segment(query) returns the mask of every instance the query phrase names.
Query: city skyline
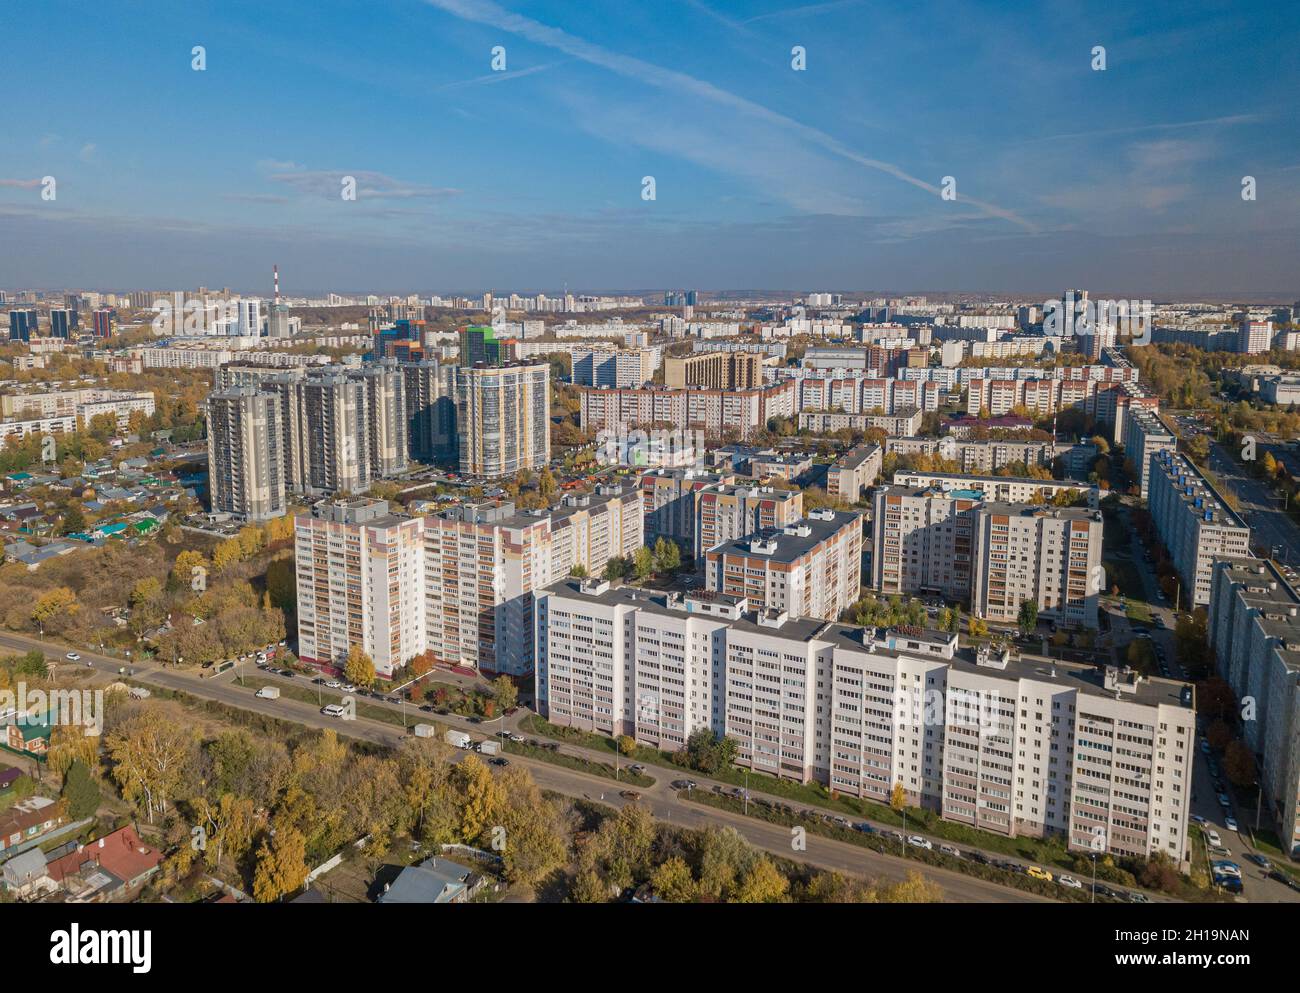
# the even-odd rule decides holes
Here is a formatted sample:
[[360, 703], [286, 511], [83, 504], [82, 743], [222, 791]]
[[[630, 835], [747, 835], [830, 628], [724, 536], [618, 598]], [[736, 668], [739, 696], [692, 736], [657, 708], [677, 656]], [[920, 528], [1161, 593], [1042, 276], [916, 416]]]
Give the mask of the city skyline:
[[[1295, 89], [1295, 26], [1262, 4], [1247, 12], [1202, 2], [1167, 16], [1113, 11], [1098, 3], [1043, 11], [1012, 3], [961, 12], [940, 4], [905, 13], [861, 2], [743, 4], [684, 0], [596, 19], [570, 3], [501, 4], [480, 0], [404, 0], [359, 12], [345, 5], [229, 6], [207, 11], [103, 5], [92, 13], [54, 2], [37, 19], [0, 11], [0, 22], [17, 52], [54, 31], [78, 54], [77, 72], [14, 77], [9, 142], [0, 153], [0, 216], [9, 235], [1, 261], [9, 284], [39, 286], [268, 285], [271, 261], [286, 273], [285, 294], [366, 288], [381, 293], [432, 287], [887, 287], [1033, 295], [1067, 284], [1160, 298], [1182, 295], [1291, 299], [1300, 257], [1300, 147], [1288, 94]], [[356, 178], [357, 200], [340, 198], [342, 177]], [[956, 180], [956, 201], [940, 197], [946, 176]], [[1242, 200], [1245, 176], [1254, 177], [1257, 200]], [[42, 200], [45, 176], [55, 178], [55, 200]], [[644, 177], [655, 177], [655, 200], [643, 200]], [[1106, 69], [1096, 70], [1095, 46], [1105, 47]]]

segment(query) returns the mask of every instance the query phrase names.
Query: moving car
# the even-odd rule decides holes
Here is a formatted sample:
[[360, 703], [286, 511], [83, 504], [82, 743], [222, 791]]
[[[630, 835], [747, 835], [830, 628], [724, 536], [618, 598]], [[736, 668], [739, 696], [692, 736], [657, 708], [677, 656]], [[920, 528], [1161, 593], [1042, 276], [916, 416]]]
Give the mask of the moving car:
[[947, 844], [942, 844], [940, 847], [940, 852], [954, 858], [962, 858], [961, 852], [954, 846]]
[[323, 715], [338, 718], [342, 718], [346, 712], [344, 708], [339, 705], [334, 704], [327, 705], [320, 710]]
[[1256, 853], [1248, 853], [1245, 857], [1255, 864], [1263, 869], [1267, 872], [1273, 869], [1271, 861], [1264, 856]]
[[1057, 880], [1058, 884], [1064, 887], [1072, 889], [1081, 890], [1083, 886], [1082, 882], [1072, 876], [1066, 875], [1061, 875]]
[[620, 792], [620, 796], [630, 801], [637, 801], [641, 799], [641, 793], [631, 790], [624, 790]]
[[928, 850], [932, 850], [933, 847], [930, 841], [918, 835], [914, 835], [907, 838], [907, 844]]
[[1026, 874], [1033, 878], [1039, 879], [1050, 882], [1055, 878], [1052, 873], [1038, 866], [1028, 866], [1025, 870]]
[[71, 661], [80, 661], [81, 657], [78, 653], [74, 652], [68, 652], [65, 657]]

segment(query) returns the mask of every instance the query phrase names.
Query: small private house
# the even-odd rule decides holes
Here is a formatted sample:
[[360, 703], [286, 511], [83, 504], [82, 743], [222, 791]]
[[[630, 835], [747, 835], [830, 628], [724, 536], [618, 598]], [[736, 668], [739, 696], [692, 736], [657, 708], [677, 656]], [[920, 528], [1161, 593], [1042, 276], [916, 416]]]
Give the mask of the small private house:
[[66, 892], [68, 903], [111, 902], [134, 892], [156, 873], [163, 857], [158, 849], [143, 842], [132, 825], [127, 825], [97, 840], [93, 840], [50, 862], [46, 872], [57, 888]]
[[446, 859], [431, 857], [419, 865], [406, 867], [378, 898], [378, 903], [428, 904], [468, 902], [483, 885], [484, 878], [473, 869]]
[[55, 885], [48, 875], [46, 855], [39, 847], [34, 847], [7, 860], [0, 869], [0, 881], [9, 895], [20, 900], [30, 899], [54, 890]]
[[45, 760], [53, 728], [47, 716], [37, 718], [29, 713], [24, 721], [19, 721], [15, 713], [11, 711], [0, 717], [0, 748], [27, 757], [33, 757], [41, 761]]
[[34, 796], [17, 802], [0, 814], [0, 855], [25, 843], [41, 837], [63, 824], [66, 819], [59, 803], [46, 797]]

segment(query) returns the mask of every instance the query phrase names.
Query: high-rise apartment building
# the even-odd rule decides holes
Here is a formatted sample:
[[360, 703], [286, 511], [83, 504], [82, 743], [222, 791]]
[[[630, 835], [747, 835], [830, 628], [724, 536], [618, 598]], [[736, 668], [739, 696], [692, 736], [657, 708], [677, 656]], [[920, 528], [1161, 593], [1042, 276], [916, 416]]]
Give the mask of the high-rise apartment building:
[[1035, 600], [1041, 615], [1095, 629], [1101, 588], [1102, 521], [1098, 510], [991, 501], [983, 490], [887, 486], [876, 491], [871, 587], [886, 594], [939, 593], [951, 599], [969, 601], [973, 614], [1004, 624], [1015, 624], [1022, 602]]
[[913, 628], [873, 629], [796, 618], [726, 593], [656, 593], [589, 580], [563, 579], [539, 591], [536, 607], [536, 700], [549, 722], [610, 735], [626, 734], [651, 747], [675, 750], [699, 727], [735, 740], [738, 765], [799, 782], [815, 781], [840, 793], [886, 803], [899, 783], [912, 804], [936, 811], [945, 819], [1010, 836], [1062, 836], [1071, 850], [1145, 858], [1161, 852], [1185, 867], [1195, 724], [1194, 693], [1188, 684], [1139, 677], [1130, 671], [1014, 657], [1005, 649], [960, 649], [957, 635]]
[[575, 348], [570, 352], [572, 361], [572, 383], [580, 386], [629, 388], [638, 387], [652, 380], [656, 371], [660, 348], [643, 347], [639, 348]]
[[207, 417], [210, 501], [212, 513], [229, 513], [242, 520], [263, 521], [286, 513], [286, 497], [281, 410], [276, 397], [251, 386], [234, 386], [209, 395]]
[[51, 309], [49, 317], [49, 337], [67, 339], [71, 337], [74, 326], [73, 316], [76, 312], [66, 309]]
[[437, 464], [455, 464], [457, 448], [456, 387], [457, 368], [453, 365], [438, 363], [435, 359], [398, 364], [404, 380], [406, 413], [408, 418], [410, 456], [418, 461]]
[[681, 357], [668, 356], [664, 359], [665, 385], [672, 388], [697, 387], [728, 390], [757, 388], [763, 386], [762, 357], [754, 352], [714, 352], [710, 353], [697, 353]]
[[297, 408], [289, 423], [299, 431], [294, 446], [300, 452], [304, 478], [298, 488], [316, 493], [360, 493], [367, 489], [375, 477], [372, 466], [370, 418], [368, 413], [366, 384], [342, 373], [333, 372], [325, 375], [308, 377], [292, 384], [290, 390], [291, 401]]
[[694, 495], [694, 538], [691, 546], [700, 557], [709, 550], [723, 543], [739, 539], [763, 530], [780, 529], [798, 522], [803, 516], [803, 491], [751, 485], [720, 484], [686, 492]]
[[1273, 326], [1271, 322], [1265, 321], [1243, 320], [1239, 326], [1236, 352], [1246, 354], [1255, 354], [1267, 352], [1272, 348], [1273, 332]]
[[470, 326], [460, 329], [460, 352], [459, 365], [464, 367], [481, 365], [498, 366], [506, 360], [504, 345], [496, 336], [496, 330], [490, 326]]
[[1163, 451], [1177, 451], [1177, 439], [1153, 410], [1144, 407], [1130, 410], [1124, 421], [1123, 447], [1126, 459], [1131, 462], [1138, 477], [1141, 498], [1148, 499], [1152, 457]]
[[719, 544], [703, 553], [707, 590], [746, 598], [757, 609], [784, 611], [795, 617], [812, 617], [833, 620], [857, 600], [861, 591], [862, 515], [850, 512], [819, 510], [809, 512], [805, 519], [781, 528], [769, 528]]
[[36, 310], [10, 310], [9, 315], [9, 337], [11, 341], [19, 341], [28, 342], [32, 337], [37, 337], [39, 333], [38, 314]]
[[1300, 737], [1300, 596], [1269, 560], [1243, 557], [1218, 559], [1213, 565], [1207, 636], [1219, 672], [1239, 699], [1250, 703], [1253, 719], [1242, 721], [1244, 744], [1256, 757], [1263, 800], [1284, 852], [1293, 858], [1300, 856]]
[[1016, 624], [1022, 603], [1034, 600], [1040, 614], [1071, 626], [1097, 627], [1100, 595], [1103, 591], [1101, 568], [1103, 526], [1101, 514], [1097, 510], [1048, 508], [1034, 505], [985, 502], [975, 514], [971, 609], [975, 616], [1006, 625]]
[[702, 547], [697, 542], [697, 520], [696, 501], [698, 493], [706, 488], [734, 484], [736, 477], [731, 473], [708, 472], [691, 468], [658, 468], [642, 474], [638, 483], [641, 492], [646, 543], [652, 546], [660, 537], [674, 541], [681, 545], [683, 562], [702, 555]]
[[1170, 555], [1181, 582], [1182, 588], [1193, 608], [1210, 604], [1213, 564], [1218, 557], [1246, 557], [1250, 555], [1250, 529], [1228, 506], [1192, 462], [1170, 449], [1159, 451], [1152, 459], [1149, 481], [1148, 509], [1157, 532]]
[[592, 575], [602, 574], [612, 558], [629, 558], [643, 543], [642, 516], [636, 491], [602, 487], [593, 495], [566, 496], [560, 506], [549, 511], [516, 513], [514, 504], [463, 504], [425, 519], [425, 557], [428, 596], [425, 618], [427, 646], [442, 661], [516, 675], [530, 675], [533, 664], [533, 591], [579, 568]]
[[114, 311], [107, 309], [96, 309], [92, 314], [92, 326], [95, 337], [100, 338], [106, 338], [111, 337], [113, 327]]
[[548, 364], [521, 363], [501, 366], [462, 366], [457, 373], [457, 422], [460, 471], [465, 475], [492, 478], [513, 477], [521, 470], [539, 471], [550, 462], [550, 368]]
[[423, 520], [392, 515], [385, 500], [321, 500], [309, 514], [295, 517], [295, 548], [299, 657], [306, 663], [340, 671], [351, 648], [357, 646], [371, 658], [379, 675], [387, 679], [425, 649], [425, 588]]

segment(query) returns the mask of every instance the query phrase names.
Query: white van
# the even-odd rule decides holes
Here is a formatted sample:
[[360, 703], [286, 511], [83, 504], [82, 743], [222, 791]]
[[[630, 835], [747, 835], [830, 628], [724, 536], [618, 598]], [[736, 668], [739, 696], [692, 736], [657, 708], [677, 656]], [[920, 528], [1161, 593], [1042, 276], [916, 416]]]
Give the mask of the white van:
[[342, 718], [346, 712], [344, 707], [333, 703], [322, 708], [321, 713], [327, 716], [338, 718]]

